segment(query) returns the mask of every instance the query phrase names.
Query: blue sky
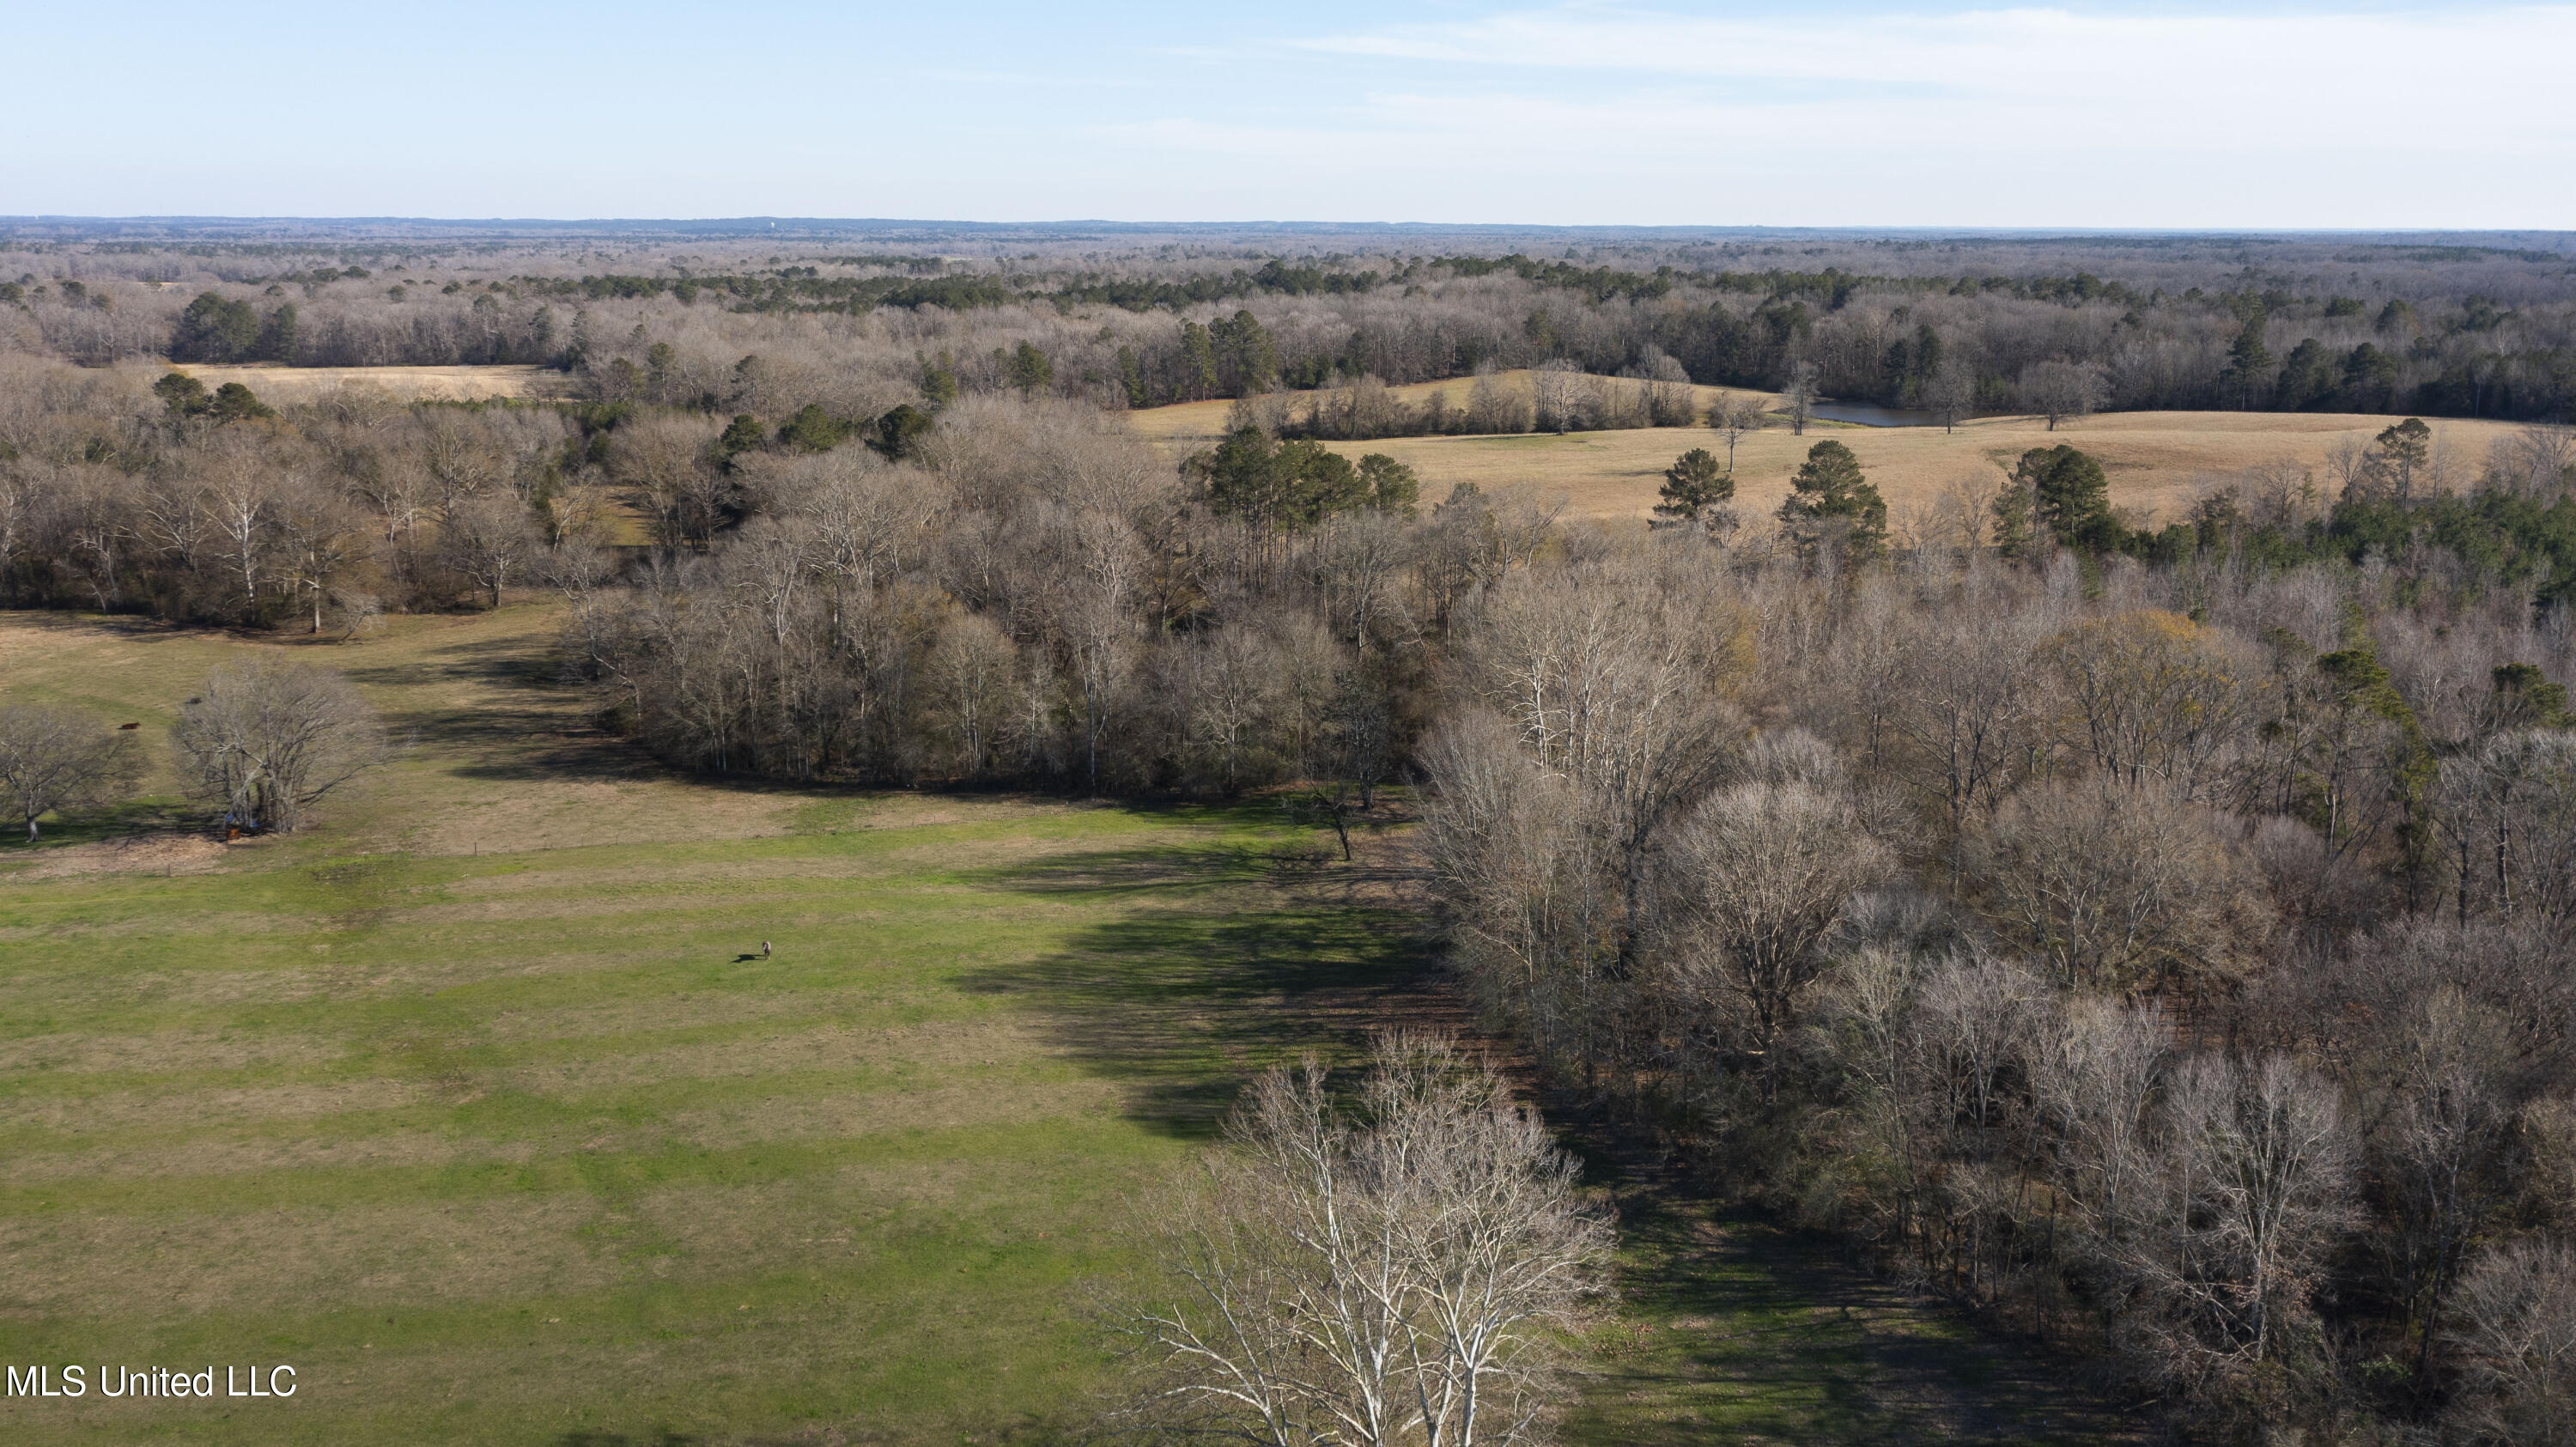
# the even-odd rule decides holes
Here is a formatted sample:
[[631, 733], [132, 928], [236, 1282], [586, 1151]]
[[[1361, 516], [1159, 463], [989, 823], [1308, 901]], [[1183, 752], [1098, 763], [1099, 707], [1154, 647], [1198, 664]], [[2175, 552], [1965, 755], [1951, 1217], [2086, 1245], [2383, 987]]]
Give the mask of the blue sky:
[[1172, 4], [478, 3], [126, 3], [107, 10], [23, 0], [0, 10], [11, 65], [0, 129], [0, 214], [599, 216], [809, 215], [972, 219], [1261, 220], [2066, 227], [2576, 227], [2576, 5], [2174, 4], [2081, 5], [1312, 3], [1254, 8]]

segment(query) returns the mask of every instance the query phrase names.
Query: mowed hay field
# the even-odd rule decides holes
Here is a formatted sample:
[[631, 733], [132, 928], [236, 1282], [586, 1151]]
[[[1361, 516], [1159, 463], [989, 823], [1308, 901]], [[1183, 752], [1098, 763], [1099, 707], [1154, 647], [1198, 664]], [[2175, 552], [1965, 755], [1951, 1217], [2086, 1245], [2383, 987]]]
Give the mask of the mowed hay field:
[[[1126, 1202], [1194, 1150], [1245, 1075], [1294, 1048], [1348, 1049], [1418, 969], [1411, 921], [1311, 878], [1317, 836], [1269, 807], [1166, 809], [727, 786], [673, 778], [584, 727], [574, 700], [542, 678], [549, 613], [518, 607], [472, 618], [400, 618], [373, 640], [284, 651], [350, 673], [382, 708], [404, 753], [297, 837], [230, 846], [171, 836], [117, 837], [179, 811], [166, 799], [38, 849], [0, 848], [0, 1358], [14, 1364], [295, 1365], [302, 1388], [290, 1402], [0, 1399], [0, 1438], [14, 1444], [165, 1440], [283, 1443], [647, 1441], [666, 1429], [710, 1443], [844, 1430], [868, 1441], [989, 1441], [1081, 1420], [1104, 1363], [1078, 1284], [1129, 1259]], [[0, 614], [0, 701], [58, 701], [141, 726], [152, 746], [212, 663], [267, 646], [119, 621]]]
[[[1795, 436], [1781, 423], [1744, 439], [1736, 452], [1737, 507], [1749, 520], [1768, 519], [1790, 491], [1790, 477], [1814, 443], [1828, 436], [1851, 448], [1901, 526], [1916, 514], [1929, 514], [1956, 485], [1991, 486], [2027, 448], [2067, 443], [2103, 462], [2114, 506], [2163, 523], [2181, 519], [2212, 479], [2283, 458], [2316, 469], [2320, 488], [2332, 488], [2324, 467], [2330, 449], [2349, 439], [2365, 443], [2397, 418], [2346, 414], [2198, 412], [2101, 413], [2048, 430], [2043, 418], [2006, 416], [1980, 418], [1947, 433], [1936, 427], [1883, 428], [1811, 421], [1806, 437]], [[1724, 439], [1704, 427], [1507, 436], [1408, 438], [1328, 444], [1344, 454], [1385, 453], [1416, 469], [1427, 505], [1463, 481], [1485, 488], [1523, 484], [1569, 499], [1573, 514], [1599, 520], [1641, 520], [1651, 516], [1666, 467], [1691, 447], [1706, 447], [1724, 460]], [[1176, 459], [1220, 437], [1230, 403], [1205, 402], [1133, 412], [1130, 422]], [[2465, 420], [2430, 420], [2438, 445], [2473, 468], [2512, 424]], [[1463, 406], [1471, 383], [1456, 381], [1391, 389], [1411, 402], [1443, 388]], [[1702, 386], [1702, 406], [1726, 392]]]
[[211, 391], [229, 382], [241, 382], [264, 402], [281, 405], [315, 402], [340, 387], [376, 388], [397, 401], [478, 401], [507, 398], [558, 398], [572, 395], [573, 379], [565, 372], [534, 365], [490, 365], [343, 367], [292, 367], [277, 365], [173, 364], [173, 368], [194, 377]]

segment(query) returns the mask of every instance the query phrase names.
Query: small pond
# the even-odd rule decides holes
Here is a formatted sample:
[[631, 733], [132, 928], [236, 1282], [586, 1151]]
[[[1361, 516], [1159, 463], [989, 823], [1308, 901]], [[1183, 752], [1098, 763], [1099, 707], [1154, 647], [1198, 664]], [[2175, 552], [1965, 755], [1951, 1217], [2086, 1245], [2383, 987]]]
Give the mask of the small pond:
[[1818, 419], [1876, 427], [1941, 426], [1941, 414], [1927, 409], [1890, 408], [1866, 403], [1838, 402], [1827, 401], [1815, 404], [1811, 415]]

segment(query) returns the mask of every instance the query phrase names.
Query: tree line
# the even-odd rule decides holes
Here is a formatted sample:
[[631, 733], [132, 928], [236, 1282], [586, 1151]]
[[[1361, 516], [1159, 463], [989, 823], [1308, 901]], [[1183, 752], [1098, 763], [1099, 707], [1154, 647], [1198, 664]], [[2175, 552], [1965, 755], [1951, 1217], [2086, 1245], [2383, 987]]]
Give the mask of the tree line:
[[[22, 269], [0, 294], [0, 347], [101, 365], [129, 358], [333, 365], [524, 363], [575, 370], [611, 399], [638, 386], [611, 376], [621, 361], [643, 376], [651, 346], [673, 348], [652, 398], [685, 406], [740, 357], [803, 355], [879, 390], [915, 385], [925, 360], [944, 354], [968, 390], [1018, 386], [1007, 364], [1025, 344], [1051, 359], [1050, 392], [1131, 408], [1216, 397], [1453, 379], [1559, 362], [1587, 375], [1655, 377], [1664, 358], [1688, 381], [1778, 391], [1808, 371], [1823, 395], [1905, 406], [1998, 410], [2071, 385], [2067, 368], [2108, 407], [2364, 411], [2538, 419], [2564, 417], [2576, 395], [2564, 271], [2546, 256], [2463, 254], [2447, 272], [2400, 248], [2311, 256], [2289, 249], [2269, 268], [2235, 255], [2065, 271], [2058, 255], [1949, 248], [1941, 274], [1896, 269], [1882, 250], [1875, 270], [1743, 264], [1762, 257], [1676, 245], [1573, 260], [1386, 254], [1261, 259], [1152, 252], [940, 263], [937, 274], [917, 274], [919, 257], [741, 257], [711, 268], [694, 251], [636, 254], [633, 271], [574, 271], [566, 254], [456, 254], [370, 266], [219, 265], [240, 278], [178, 289]], [[206, 274], [199, 256], [115, 256], [129, 270]], [[61, 256], [14, 253], [26, 262], [60, 268]], [[1988, 254], [2008, 270], [1969, 270]]]

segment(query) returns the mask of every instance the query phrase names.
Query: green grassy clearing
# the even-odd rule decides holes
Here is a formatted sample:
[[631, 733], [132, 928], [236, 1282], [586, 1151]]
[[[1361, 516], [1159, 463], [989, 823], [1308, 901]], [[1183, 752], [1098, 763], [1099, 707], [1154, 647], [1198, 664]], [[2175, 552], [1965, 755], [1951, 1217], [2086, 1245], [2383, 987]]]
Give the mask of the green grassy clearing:
[[[460, 674], [508, 618], [325, 651], [421, 740], [309, 835], [128, 868], [98, 836], [137, 818], [60, 830], [45, 849], [0, 853], [0, 1248], [9, 1264], [0, 1358], [15, 1363], [294, 1363], [305, 1389], [289, 1404], [0, 1400], [0, 1434], [17, 1443], [123, 1440], [556, 1442], [578, 1432], [730, 1438], [830, 1426], [907, 1442], [1033, 1435], [1079, 1419], [1102, 1366], [1077, 1284], [1124, 1264], [1123, 1205], [1202, 1140], [1243, 1074], [1286, 1050], [1355, 1040], [1371, 993], [1409, 980], [1420, 955], [1407, 922], [1281, 883], [1314, 837], [1268, 808], [1150, 810], [676, 785], [619, 756], [572, 780], [511, 779], [563, 729], [434, 716], [443, 691], [525, 692], [507, 668]], [[75, 643], [43, 619], [44, 656], [0, 655], [11, 696], [65, 697], [160, 728], [190, 678], [233, 642], [100, 628]], [[477, 811], [628, 840], [502, 851], [503, 817], [478, 832], [437, 816]], [[571, 787], [605, 799], [505, 797]]]
[[[240, 1421], [246, 1441], [546, 1441], [574, 1428], [730, 1430], [853, 1421], [913, 1440], [1044, 1420], [1087, 1384], [1097, 1361], [1073, 1315], [1072, 1283], [1116, 1264], [1120, 1194], [1162, 1173], [1209, 1122], [1241, 1070], [1308, 1035], [1237, 1029], [1216, 977], [1298, 993], [1320, 974], [1266, 969], [1272, 948], [1356, 982], [1406, 970], [1363, 917], [1272, 898], [1259, 818], [1102, 810], [996, 823], [444, 859], [377, 856], [251, 872], [14, 887], [0, 894], [11, 954], [0, 1220], [17, 1298], [1, 1348], [12, 1361], [292, 1360], [310, 1386], [291, 1408]], [[113, 1403], [46, 1413], [11, 1403], [18, 1442], [201, 1428], [201, 1412]], [[763, 936], [781, 943], [777, 959], [737, 959]], [[1270, 925], [1272, 944], [1246, 938], [1246, 916]]]

